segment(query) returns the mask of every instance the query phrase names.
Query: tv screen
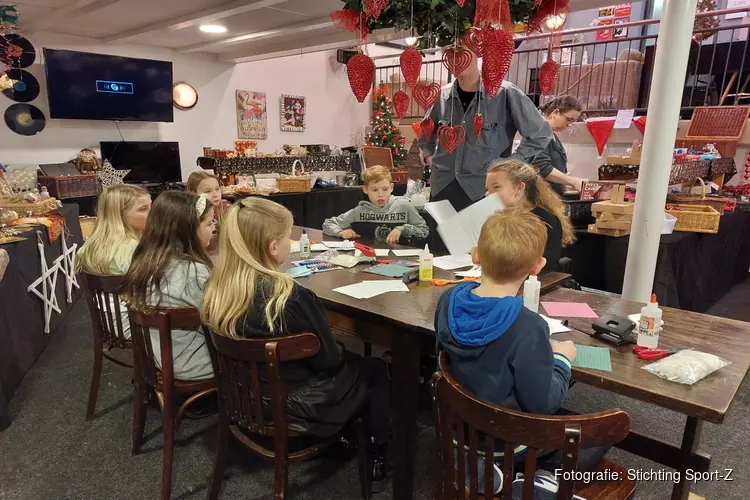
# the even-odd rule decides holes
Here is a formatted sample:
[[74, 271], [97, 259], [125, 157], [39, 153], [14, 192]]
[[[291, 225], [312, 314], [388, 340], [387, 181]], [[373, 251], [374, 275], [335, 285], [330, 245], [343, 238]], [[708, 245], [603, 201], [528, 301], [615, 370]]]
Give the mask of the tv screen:
[[124, 178], [124, 182], [134, 184], [181, 182], [181, 169], [179, 151], [179, 146], [177, 142], [149, 142], [101, 141], [102, 159], [108, 159], [115, 169], [121, 170], [130, 169], [130, 173]]
[[173, 122], [172, 86], [173, 82], [172, 63], [168, 62], [44, 48], [46, 79], [51, 118], [66, 119], [109, 120], [164, 122]]

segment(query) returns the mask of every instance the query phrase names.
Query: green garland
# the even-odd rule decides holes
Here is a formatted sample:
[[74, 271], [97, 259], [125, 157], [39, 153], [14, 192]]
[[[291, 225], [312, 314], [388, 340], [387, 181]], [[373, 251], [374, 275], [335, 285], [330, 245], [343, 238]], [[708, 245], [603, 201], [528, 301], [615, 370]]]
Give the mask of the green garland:
[[[413, 0], [414, 28], [416, 32], [420, 37], [420, 47], [424, 48], [436, 46], [444, 47], [453, 44], [455, 31], [457, 28], [460, 38], [473, 24], [476, 4], [476, 0], [466, 0], [464, 6], [460, 7], [455, 0]], [[412, 0], [390, 0], [389, 4], [378, 19], [368, 19], [368, 29], [394, 28], [398, 31], [411, 29]], [[515, 23], [527, 23], [532, 13], [534, 5], [534, 0], [508, 0], [510, 8], [511, 20]], [[364, 0], [343, 0], [344, 8], [358, 12], [364, 12]]]

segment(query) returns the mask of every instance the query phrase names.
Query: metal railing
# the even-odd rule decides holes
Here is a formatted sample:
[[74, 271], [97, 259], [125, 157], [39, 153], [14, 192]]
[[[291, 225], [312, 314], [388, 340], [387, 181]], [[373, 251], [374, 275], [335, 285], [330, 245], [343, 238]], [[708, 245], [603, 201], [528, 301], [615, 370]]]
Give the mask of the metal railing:
[[[622, 24], [577, 29], [560, 32], [562, 44], [552, 50], [552, 58], [561, 64], [556, 87], [548, 96], [543, 96], [539, 84], [538, 70], [547, 59], [549, 34], [539, 34], [518, 38], [511, 67], [505, 78], [525, 92], [538, 106], [557, 95], [567, 94], [576, 96], [581, 101], [587, 116], [612, 115], [619, 109], [634, 109], [638, 112], [645, 112], [648, 106], [656, 45], [659, 34], [645, 34], [609, 40], [585, 41], [583, 35], [601, 31], [624, 30], [659, 24], [658, 18]], [[686, 75], [674, 75], [685, 80], [682, 101], [682, 118], [689, 118], [696, 106], [750, 104], [750, 22], [736, 25], [697, 30], [693, 34], [702, 34], [701, 41], [692, 41]], [[375, 84], [389, 83], [393, 95], [398, 89], [411, 93], [404, 81], [398, 65], [387, 65], [376, 68]], [[440, 60], [423, 63], [420, 79], [441, 84], [451, 83], [452, 77]], [[750, 7], [742, 7], [710, 12], [723, 20], [726, 14], [739, 13], [750, 14]], [[406, 118], [421, 118], [425, 111], [412, 100]], [[698, 17], [705, 17], [709, 13], [701, 13]], [[425, 52], [434, 53], [436, 48]]]

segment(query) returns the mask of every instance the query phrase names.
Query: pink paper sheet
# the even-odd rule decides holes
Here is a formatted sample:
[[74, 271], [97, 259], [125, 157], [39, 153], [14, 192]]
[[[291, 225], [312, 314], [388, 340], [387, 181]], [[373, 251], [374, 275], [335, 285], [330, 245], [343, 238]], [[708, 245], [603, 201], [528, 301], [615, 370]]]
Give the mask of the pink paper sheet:
[[549, 316], [575, 318], [598, 318], [599, 316], [591, 308], [587, 303], [563, 302], [540, 302]]

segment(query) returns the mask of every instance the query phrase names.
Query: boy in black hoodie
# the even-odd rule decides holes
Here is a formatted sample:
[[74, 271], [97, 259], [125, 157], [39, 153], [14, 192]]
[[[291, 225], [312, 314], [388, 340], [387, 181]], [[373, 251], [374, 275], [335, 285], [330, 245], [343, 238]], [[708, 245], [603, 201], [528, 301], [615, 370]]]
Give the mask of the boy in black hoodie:
[[[446, 350], [451, 366], [451, 373], [459, 383], [481, 400], [518, 411], [540, 414], [553, 414], [559, 410], [567, 393], [571, 376], [571, 362], [575, 360], [576, 350], [572, 341], [556, 342], [549, 339], [549, 328], [544, 319], [524, 307], [522, 298], [516, 295], [528, 274], [538, 274], [546, 263], [543, 254], [547, 237], [546, 227], [538, 217], [528, 211], [506, 211], [490, 217], [483, 225], [477, 247], [472, 248], [472, 262], [482, 266], [481, 283], [462, 284], [444, 293], [438, 302], [435, 318], [438, 352]], [[538, 466], [553, 473], [561, 461], [559, 451], [538, 455]], [[598, 451], [590, 457], [579, 457], [579, 468], [584, 469], [598, 462], [604, 454]], [[515, 448], [516, 465], [522, 462], [525, 446]], [[499, 447], [494, 462], [502, 462], [504, 454]], [[495, 485], [500, 485], [499, 470], [496, 466]]]

